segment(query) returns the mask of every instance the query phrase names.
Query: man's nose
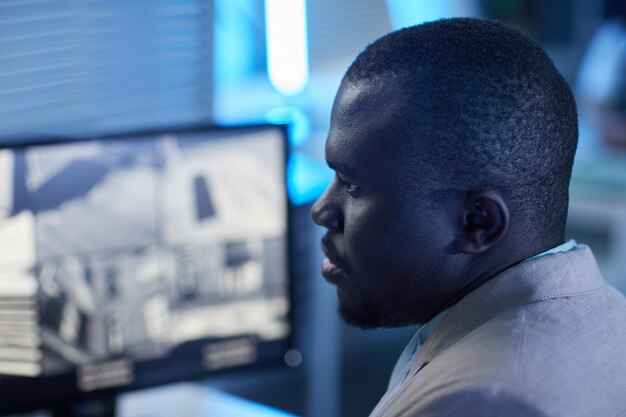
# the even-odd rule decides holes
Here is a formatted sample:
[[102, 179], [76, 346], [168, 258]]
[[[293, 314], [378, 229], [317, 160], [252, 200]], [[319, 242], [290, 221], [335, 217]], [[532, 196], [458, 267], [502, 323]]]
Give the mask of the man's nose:
[[330, 231], [336, 232], [341, 231], [343, 225], [341, 208], [339, 206], [331, 197], [328, 189], [314, 204], [311, 210], [311, 217], [315, 223], [326, 228]]

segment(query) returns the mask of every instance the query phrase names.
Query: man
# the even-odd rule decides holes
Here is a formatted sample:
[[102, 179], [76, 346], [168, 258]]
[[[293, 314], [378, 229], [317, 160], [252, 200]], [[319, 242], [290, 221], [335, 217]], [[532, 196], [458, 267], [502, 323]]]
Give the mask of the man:
[[328, 230], [322, 241], [324, 277], [336, 286], [340, 312], [347, 321], [364, 328], [425, 324], [396, 364], [388, 391], [371, 414], [375, 416], [551, 416], [626, 416], [626, 300], [603, 282], [589, 248], [564, 239], [569, 182], [577, 140], [576, 108], [570, 89], [542, 48], [519, 33], [496, 22], [473, 19], [449, 19], [400, 30], [377, 40], [358, 56], [345, 75], [334, 102], [325, 159], [337, 175], [312, 209], [313, 219]]

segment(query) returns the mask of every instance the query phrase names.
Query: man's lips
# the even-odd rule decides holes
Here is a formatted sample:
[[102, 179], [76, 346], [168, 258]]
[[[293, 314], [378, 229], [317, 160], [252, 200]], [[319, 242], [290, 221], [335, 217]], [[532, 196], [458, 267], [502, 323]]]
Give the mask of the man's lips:
[[341, 268], [334, 263], [328, 258], [324, 258], [322, 265], [322, 274], [328, 281], [332, 283], [336, 283], [337, 281], [344, 272]]
[[322, 265], [322, 274], [325, 278], [331, 282], [335, 283], [339, 278], [345, 271], [336, 253], [333, 246], [328, 246], [323, 242], [321, 246], [323, 252], [325, 256]]

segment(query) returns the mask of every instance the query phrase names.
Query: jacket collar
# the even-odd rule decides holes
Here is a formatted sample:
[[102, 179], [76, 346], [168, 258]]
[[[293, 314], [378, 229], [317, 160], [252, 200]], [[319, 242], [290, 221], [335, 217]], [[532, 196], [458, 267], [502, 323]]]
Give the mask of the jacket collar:
[[592, 253], [588, 246], [581, 245], [577, 248], [566, 252], [556, 253], [523, 261], [503, 271], [467, 295], [451, 308], [418, 353], [417, 363], [411, 368], [417, 371], [441, 352], [454, 344], [470, 332], [505, 309], [542, 300], [576, 295], [594, 291], [603, 287], [605, 283], [599, 271]]

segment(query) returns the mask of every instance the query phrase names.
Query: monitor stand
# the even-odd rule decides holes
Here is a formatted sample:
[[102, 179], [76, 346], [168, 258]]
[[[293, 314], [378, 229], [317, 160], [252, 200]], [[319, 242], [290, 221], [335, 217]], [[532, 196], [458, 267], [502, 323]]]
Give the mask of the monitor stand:
[[50, 409], [50, 417], [115, 417], [116, 399], [115, 397], [107, 397], [109, 398], [97, 399], [82, 403], [78, 403], [59, 406]]

